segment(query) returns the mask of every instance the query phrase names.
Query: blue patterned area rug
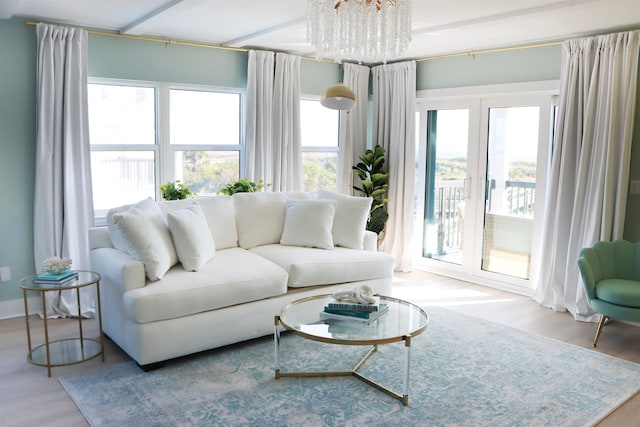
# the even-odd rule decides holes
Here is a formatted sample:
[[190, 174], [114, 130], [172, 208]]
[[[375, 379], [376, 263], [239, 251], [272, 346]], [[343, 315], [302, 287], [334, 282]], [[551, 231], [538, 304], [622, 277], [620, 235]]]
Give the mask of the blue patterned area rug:
[[[264, 338], [172, 361], [160, 369], [145, 374], [132, 362], [115, 365], [81, 376], [59, 379], [91, 426], [438, 426], [592, 426], [640, 390], [640, 365], [582, 348], [432, 306], [428, 310], [432, 321], [426, 331], [411, 341], [411, 385], [409, 407], [353, 377], [309, 378], [283, 378], [276, 380], [274, 376], [274, 348], [272, 339]], [[313, 342], [291, 334], [283, 334], [281, 351], [282, 370], [350, 370], [367, 349], [355, 346], [335, 346]], [[401, 393], [405, 347], [401, 343], [380, 347], [361, 372]]]

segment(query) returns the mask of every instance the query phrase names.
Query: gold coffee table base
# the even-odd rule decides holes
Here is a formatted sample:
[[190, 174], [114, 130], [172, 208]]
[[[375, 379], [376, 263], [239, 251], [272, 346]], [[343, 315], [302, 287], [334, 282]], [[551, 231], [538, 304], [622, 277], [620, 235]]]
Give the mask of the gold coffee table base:
[[[279, 379], [283, 377], [327, 377], [352, 376], [402, 402], [404, 406], [408, 406], [409, 400], [408, 394], [402, 395], [397, 393], [360, 373], [358, 371], [377, 349], [377, 345], [374, 345], [363, 357], [351, 371], [333, 371], [311, 372], [281, 372], [279, 368], [275, 370], [275, 378]], [[406, 342], [410, 342], [409, 336]]]

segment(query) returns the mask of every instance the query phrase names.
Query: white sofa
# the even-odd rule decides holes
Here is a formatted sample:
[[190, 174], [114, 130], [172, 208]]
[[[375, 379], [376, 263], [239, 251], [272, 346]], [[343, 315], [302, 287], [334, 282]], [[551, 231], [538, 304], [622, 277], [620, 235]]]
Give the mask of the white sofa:
[[100, 285], [103, 331], [144, 369], [151, 368], [169, 359], [270, 334], [274, 327], [274, 317], [290, 301], [309, 296], [347, 290], [366, 285], [381, 294], [390, 295], [394, 258], [377, 250], [376, 234], [364, 230], [370, 199], [342, 196], [335, 193], [277, 193], [261, 192], [156, 203], [151, 198], [136, 204], [112, 209], [107, 216], [107, 226], [91, 228], [90, 235], [92, 269], [103, 276]]

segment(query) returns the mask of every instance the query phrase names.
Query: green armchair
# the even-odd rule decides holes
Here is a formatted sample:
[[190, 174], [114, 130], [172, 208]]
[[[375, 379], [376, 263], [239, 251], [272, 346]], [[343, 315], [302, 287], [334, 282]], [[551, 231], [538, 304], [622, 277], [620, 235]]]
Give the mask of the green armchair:
[[600, 314], [598, 325], [593, 344], [595, 348], [605, 322], [608, 318], [636, 322], [640, 321], [640, 243], [635, 244], [624, 240], [617, 240], [613, 242], [598, 241], [591, 247], [582, 249], [578, 262], [589, 304], [592, 310]]

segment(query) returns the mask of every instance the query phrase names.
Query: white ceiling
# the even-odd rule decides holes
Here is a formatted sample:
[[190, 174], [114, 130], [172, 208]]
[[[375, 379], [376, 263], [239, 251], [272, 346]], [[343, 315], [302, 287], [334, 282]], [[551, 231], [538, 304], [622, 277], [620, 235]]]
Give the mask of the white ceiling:
[[[34, 20], [118, 31], [125, 34], [140, 35], [245, 48], [258, 48], [289, 52], [306, 56], [314, 56], [313, 49], [306, 39], [306, 0], [0, 0], [0, 19], [19, 17]], [[443, 54], [466, 52], [563, 40], [570, 38], [640, 28], [640, 0], [413, 0], [412, 39], [407, 52], [397, 59], [430, 57]]]

